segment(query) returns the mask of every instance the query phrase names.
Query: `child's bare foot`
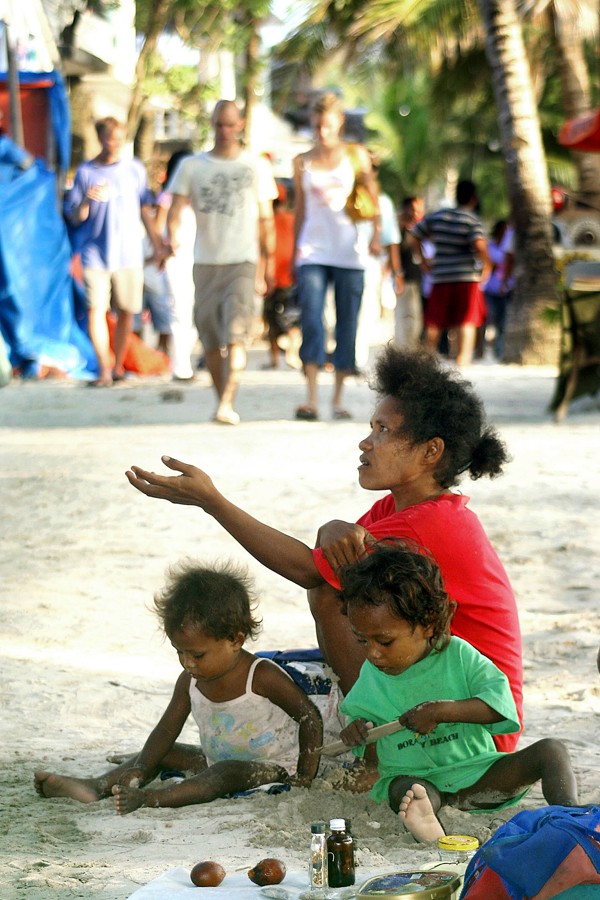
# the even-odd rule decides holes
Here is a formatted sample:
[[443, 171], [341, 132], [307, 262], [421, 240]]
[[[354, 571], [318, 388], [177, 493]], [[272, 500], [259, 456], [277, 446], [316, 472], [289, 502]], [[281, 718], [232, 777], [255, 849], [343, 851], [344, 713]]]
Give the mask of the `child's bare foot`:
[[122, 785], [114, 785], [112, 791], [114, 798], [115, 808], [118, 815], [125, 815], [137, 809], [143, 805], [145, 800], [145, 792], [135, 787], [129, 787]]
[[106, 760], [108, 762], [117, 765], [121, 765], [128, 761], [136, 758], [136, 753], [132, 751], [128, 753], [114, 751], [107, 755]]
[[102, 799], [102, 795], [98, 789], [97, 781], [93, 779], [87, 779], [64, 776], [44, 771], [37, 771], [34, 775], [34, 786], [37, 793], [43, 798], [54, 798], [61, 797], [74, 799], [85, 804]]
[[434, 812], [433, 808], [424, 786], [420, 784], [415, 784], [406, 793], [401, 801], [398, 814], [415, 839], [419, 841], [432, 841], [444, 835], [444, 831]]

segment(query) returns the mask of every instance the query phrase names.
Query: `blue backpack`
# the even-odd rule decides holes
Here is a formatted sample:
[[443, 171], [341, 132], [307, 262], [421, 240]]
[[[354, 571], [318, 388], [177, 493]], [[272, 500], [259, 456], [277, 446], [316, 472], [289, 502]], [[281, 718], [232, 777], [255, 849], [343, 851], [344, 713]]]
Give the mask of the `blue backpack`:
[[500, 827], [472, 858], [466, 870], [460, 900], [540, 900], [548, 900], [578, 885], [597, 885], [589, 888], [600, 899], [600, 806], [591, 806], [587, 808], [575, 807], [549, 806], [536, 810], [526, 810], [519, 813]]

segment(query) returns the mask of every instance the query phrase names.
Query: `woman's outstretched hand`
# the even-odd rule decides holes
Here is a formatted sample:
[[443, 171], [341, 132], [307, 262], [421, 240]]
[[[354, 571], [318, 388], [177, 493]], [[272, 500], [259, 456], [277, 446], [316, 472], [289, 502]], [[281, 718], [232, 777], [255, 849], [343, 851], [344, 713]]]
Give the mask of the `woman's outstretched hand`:
[[198, 468], [167, 456], [161, 458], [165, 466], [180, 474], [173, 476], [165, 476], [144, 470], [134, 465], [125, 474], [131, 485], [147, 496], [166, 500], [172, 503], [184, 505], [196, 505], [208, 511], [209, 502], [218, 496], [218, 492], [209, 476]]

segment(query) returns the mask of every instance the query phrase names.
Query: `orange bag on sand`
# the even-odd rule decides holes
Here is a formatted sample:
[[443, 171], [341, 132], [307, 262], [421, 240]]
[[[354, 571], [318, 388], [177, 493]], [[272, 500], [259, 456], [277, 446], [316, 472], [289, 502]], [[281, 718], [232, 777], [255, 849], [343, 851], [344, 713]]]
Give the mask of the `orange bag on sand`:
[[[136, 335], [132, 333], [128, 336], [123, 366], [126, 370], [142, 375], [155, 375], [168, 374], [170, 370], [170, 362], [168, 356], [162, 352], [149, 347]], [[111, 347], [112, 351], [114, 348], [114, 336], [116, 325], [114, 317], [109, 313], [107, 318]]]

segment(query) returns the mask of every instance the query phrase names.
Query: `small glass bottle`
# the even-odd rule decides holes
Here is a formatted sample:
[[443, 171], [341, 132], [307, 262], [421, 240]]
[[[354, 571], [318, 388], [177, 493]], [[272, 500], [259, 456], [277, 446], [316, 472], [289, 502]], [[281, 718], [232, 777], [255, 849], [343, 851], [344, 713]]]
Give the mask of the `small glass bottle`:
[[473, 836], [461, 834], [443, 835], [438, 840], [438, 845], [439, 857], [441, 861], [459, 865], [462, 864], [466, 865], [479, 847], [479, 840]]
[[355, 872], [353, 838], [346, 832], [345, 819], [330, 819], [330, 826], [331, 832], [327, 839], [328, 877], [329, 888], [337, 888], [351, 886], [355, 884]]
[[326, 826], [325, 822], [316, 822], [311, 825], [311, 835], [309, 869], [310, 898], [325, 898], [327, 894], [328, 880], [328, 874], [326, 840]]

